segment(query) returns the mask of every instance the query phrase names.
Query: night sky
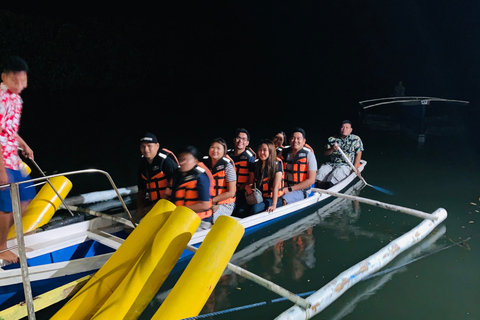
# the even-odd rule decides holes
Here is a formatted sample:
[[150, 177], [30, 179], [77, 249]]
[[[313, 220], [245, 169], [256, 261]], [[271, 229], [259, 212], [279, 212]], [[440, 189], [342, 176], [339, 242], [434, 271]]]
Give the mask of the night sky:
[[[55, 118], [56, 123], [67, 121], [80, 130], [94, 129], [100, 123], [118, 125], [100, 132], [110, 142], [119, 134], [135, 136], [146, 128], [157, 126], [157, 132], [164, 136], [174, 128], [182, 127], [184, 136], [194, 136], [207, 131], [230, 132], [236, 127], [263, 128], [269, 134], [278, 128], [285, 130], [297, 125], [313, 130], [321, 126], [326, 132], [338, 127], [339, 120], [356, 116], [360, 100], [391, 96], [395, 84], [402, 79], [407, 95], [430, 96], [471, 101], [470, 107], [476, 110], [479, 101], [480, 3], [475, 1], [460, 3], [448, 0], [430, 1], [337, 0], [323, 1], [186, 1], [159, 2], [155, 5], [134, 1], [127, 6], [115, 3], [107, 7], [99, 7], [98, 2], [64, 1], [55, 4], [30, 0], [19, 4], [1, 3], [0, 8], [0, 37], [3, 57], [14, 53], [25, 58], [30, 66], [29, 87], [24, 94], [25, 105], [31, 109], [22, 117], [23, 125], [40, 120], [46, 124], [45, 135], [55, 134], [49, 119]], [[139, 125], [131, 130], [132, 123]]]
[[[28, 1], [20, 9], [6, 3], [1, 5], [23, 18], [55, 20], [60, 21], [58, 30], [44, 30], [56, 36], [48, 36], [48, 42], [56, 41], [65, 55], [70, 53], [59, 35], [73, 27], [77, 33], [94, 27], [93, 32], [85, 34], [94, 41], [104, 42], [103, 51], [65, 61], [56, 61], [72, 71], [81, 65], [83, 73], [93, 73], [84, 60], [95, 61], [100, 72], [110, 71], [101, 65], [110, 64], [112, 69], [123, 64], [129, 81], [135, 80], [138, 86], [169, 87], [162, 90], [172, 92], [171, 100], [176, 100], [174, 94], [189, 92], [200, 107], [218, 107], [226, 104], [235, 107], [246, 104], [281, 106], [289, 109], [294, 106], [315, 107], [338, 100], [337, 94], [346, 101], [355, 103], [360, 99], [390, 95], [394, 84], [403, 79], [408, 94], [441, 96], [451, 98], [474, 100], [478, 90], [478, 63], [480, 28], [478, 23], [480, 3], [457, 4], [446, 0], [434, 1], [389, 1], [342, 0], [334, 1], [184, 1], [154, 6], [132, 1], [128, 6], [116, 5], [100, 7], [92, 1], [59, 2], [53, 7], [42, 1]], [[43, 57], [38, 56], [38, 45], [32, 45], [31, 53], [27, 42], [19, 47], [19, 54], [29, 58], [32, 70], [42, 62], [51, 58], [46, 49]], [[119, 86], [120, 81], [102, 79], [103, 83], [92, 81], [85, 86]], [[15, 47], [24, 40], [15, 38], [15, 32], [10, 32], [4, 43], [8, 49], [10, 42]], [[122, 45], [125, 50], [104, 53], [109, 44], [117, 49]], [[48, 87], [64, 89], [58, 84], [52, 84]], [[22, 34], [29, 30], [19, 30], [17, 34]]]

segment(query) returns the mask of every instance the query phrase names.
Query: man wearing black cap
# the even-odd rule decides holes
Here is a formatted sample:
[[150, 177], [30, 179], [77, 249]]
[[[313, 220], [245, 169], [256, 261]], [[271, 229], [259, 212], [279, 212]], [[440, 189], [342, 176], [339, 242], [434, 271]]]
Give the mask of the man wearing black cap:
[[341, 149], [357, 169], [360, 167], [360, 162], [363, 150], [363, 144], [361, 139], [356, 135], [352, 134], [353, 129], [350, 120], [344, 120], [340, 129], [340, 135], [329, 137], [324, 153], [325, 156], [330, 156], [330, 161], [327, 162], [320, 167], [317, 173], [316, 180], [316, 186], [322, 188], [327, 188], [334, 185], [348, 176], [351, 172], [351, 168], [346, 161], [339, 150], [341, 147]]
[[142, 219], [158, 200], [165, 197], [165, 189], [170, 186], [173, 173], [178, 169], [178, 164], [174, 155], [166, 149], [161, 149], [155, 134], [148, 132], [140, 138], [140, 149], [142, 156], [138, 171], [138, 184], [137, 207], [137, 218]]

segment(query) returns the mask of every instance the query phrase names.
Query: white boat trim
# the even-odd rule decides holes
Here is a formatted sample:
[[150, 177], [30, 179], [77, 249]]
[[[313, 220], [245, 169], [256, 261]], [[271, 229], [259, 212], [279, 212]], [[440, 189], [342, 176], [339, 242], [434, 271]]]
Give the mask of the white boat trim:
[[[35, 281], [54, 278], [92, 271], [98, 270], [112, 255], [114, 253], [109, 253], [86, 258], [73, 260], [37, 266], [29, 267], [29, 275], [30, 281]], [[0, 283], [5, 286], [22, 283], [22, 277], [20, 269], [18, 267], [17, 269], [7, 270], [0, 272]]]

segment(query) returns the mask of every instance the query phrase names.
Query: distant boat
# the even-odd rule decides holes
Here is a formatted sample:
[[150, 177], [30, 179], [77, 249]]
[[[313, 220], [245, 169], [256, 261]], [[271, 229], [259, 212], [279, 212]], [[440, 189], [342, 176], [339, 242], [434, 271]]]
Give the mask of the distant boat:
[[415, 135], [418, 139], [419, 143], [424, 142], [426, 134], [435, 135], [461, 135], [465, 134], [464, 117], [466, 113], [464, 108], [455, 108], [468, 105], [469, 101], [447, 99], [434, 97], [414, 96], [407, 97], [389, 97], [360, 101], [359, 103], [362, 107], [360, 111], [360, 116], [364, 124], [374, 130], [393, 131], [398, 131]]

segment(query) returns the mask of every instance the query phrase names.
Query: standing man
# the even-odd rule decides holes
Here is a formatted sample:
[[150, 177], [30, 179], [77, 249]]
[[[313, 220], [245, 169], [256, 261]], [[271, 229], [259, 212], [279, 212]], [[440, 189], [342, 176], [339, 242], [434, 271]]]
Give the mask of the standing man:
[[158, 200], [165, 197], [165, 191], [171, 184], [173, 173], [178, 169], [178, 164], [174, 155], [166, 149], [161, 149], [156, 136], [148, 131], [140, 140], [140, 149], [142, 156], [138, 171], [138, 183], [137, 206], [137, 217], [140, 221]]
[[[2, 152], [0, 153], [1, 157], [0, 166], [0, 185], [4, 185], [9, 183], [22, 181], [30, 179], [28, 175], [20, 171], [19, 167], [21, 162], [18, 153], [18, 147], [23, 148], [23, 155], [29, 159], [33, 159], [33, 151], [18, 134], [19, 125], [23, 104], [20, 94], [27, 86], [27, 78], [28, 66], [24, 60], [15, 56], [7, 59], [1, 76], [2, 82], [0, 85], [0, 140]], [[13, 224], [12, 203], [10, 195], [10, 188], [4, 188], [0, 190], [0, 259], [12, 262], [17, 262], [18, 258], [15, 254], [8, 250], [6, 246], [8, 231]], [[21, 207], [22, 215], [28, 205], [35, 196], [35, 189], [31, 183], [19, 184], [19, 191], [21, 202]]]
[[281, 153], [280, 156], [284, 164], [285, 182], [284, 193], [283, 197], [285, 204], [293, 203], [308, 197], [311, 187], [314, 183], [317, 169], [317, 162], [313, 151], [311, 148], [305, 147], [306, 139], [305, 131], [301, 128], [296, 127], [293, 131], [290, 140], [290, 146], [284, 148]]
[[349, 159], [360, 174], [358, 170], [363, 150], [363, 143], [359, 136], [352, 134], [353, 129], [350, 120], [344, 120], [340, 129], [340, 135], [333, 136], [328, 138], [328, 142], [324, 151], [324, 156], [330, 156], [330, 161], [325, 163], [319, 168], [316, 179], [316, 185], [321, 188], [328, 188], [342, 180], [348, 176], [352, 170], [344, 158], [339, 150], [339, 147]]
[[228, 151], [228, 155], [234, 162], [237, 179], [236, 190], [236, 200], [234, 214], [235, 216], [242, 217], [248, 212], [245, 196], [245, 186], [253, 183], [255, 160], [255, 153], [248, 147], [250, 139], [250, 134], [245, 128], [238, 128], [235, 133], [234, 144], [234, 149]]

